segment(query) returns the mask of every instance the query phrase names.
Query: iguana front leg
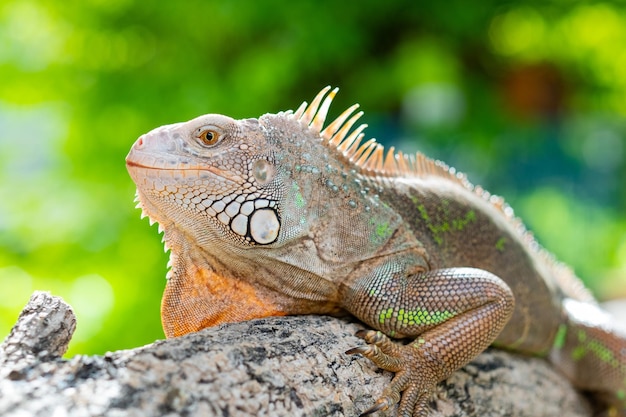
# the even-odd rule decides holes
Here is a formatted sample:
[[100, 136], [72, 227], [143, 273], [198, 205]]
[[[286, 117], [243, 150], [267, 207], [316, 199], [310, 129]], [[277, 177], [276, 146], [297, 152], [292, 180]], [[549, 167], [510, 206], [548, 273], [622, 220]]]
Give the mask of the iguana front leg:
[[370, 345], [353, 349], [346, 353], [360, 353], [372, 360], [381, 368], [397, 372], [391, 384], [372, 408], [363, 415], [386, 409], [399, 401], [399, 416], [425, 416], [428, 412], [427, 404], [437, 383], [448, 377], [457, 369], [469, 362], [492, 343], [512, 315], [514, 304], [512, 292], [502, 280], [487, 271], [470, 268], [442, 269], [406, 276], [384, 272], [391, 268], [380, 266], [367, 276], [355, 281], [346, 292], [345, 307], [366, 323], [390, 336], [399, 338], [416, 337], [411, 343], [403, 345], [391, 341], [380, 332], [368, 331], [360, 334]]

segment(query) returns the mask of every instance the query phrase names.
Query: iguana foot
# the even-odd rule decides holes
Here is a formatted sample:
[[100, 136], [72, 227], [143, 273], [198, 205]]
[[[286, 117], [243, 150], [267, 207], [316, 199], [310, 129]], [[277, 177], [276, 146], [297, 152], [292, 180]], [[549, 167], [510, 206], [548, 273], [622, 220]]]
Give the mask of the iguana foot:
[[420, 337], [406, 346], [392, 341], [382, 333], [378, 331], [369, 330], [357, 332], [357, 336], [365, 340], [369, 345], [350, 349], [345, 353], [350, 354], [360, 354], [371, 360], [380, 368], [396, 373], [389, 386], [384, 390], [382, 395], [371, 408], [360, 415], [366, 416], [389, 408], [399, 402], [398, 416], [407, 417], [427, 416], [429, 409], [427, 404], [442, 373], [444, 366], [431, 356], [429, 350], [434, 347]]

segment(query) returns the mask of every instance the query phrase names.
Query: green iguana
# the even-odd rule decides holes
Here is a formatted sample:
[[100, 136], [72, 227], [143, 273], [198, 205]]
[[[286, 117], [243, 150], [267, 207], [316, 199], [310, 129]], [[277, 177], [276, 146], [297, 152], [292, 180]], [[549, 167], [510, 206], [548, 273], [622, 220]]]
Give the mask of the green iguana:
[[[350, 313], [374, 329], [359, 334], [368, 344], [346, 352], [360, 353], [384, 369], [395, 372], [392, 382], [365, 416], [398, 403], [400, 416], [427, 416], [428, 403], [435, 386], [491, 345], [548, 358], [576, 387], [602, 395], [611, 416], [626, 416], [626, 334], [602, 311], [574, 274], [540, 247], [502, 199], [470, 184], [464, 175], [421, 154], [411, 155], [385, 149], [372, 139], [363, 142], [365, 124], [351, 129], [362, 114], [355, 104], [325, 127], [326, 114], [337, 90], [323, 89], [308, 106], [305, 101], [297, 110], [240, 120], [216, 114], [204, 115], [187, 122], [159, 127], [137, 139], [125, 161], [138, 190], [139, 207], [164, 230], [164, 241], [172, 256], [160, 313], [166, 337], [174, 337], [222, 323], [276, 315]], [[408, 345], [395, 342], [389, 338], [410, 338]]]

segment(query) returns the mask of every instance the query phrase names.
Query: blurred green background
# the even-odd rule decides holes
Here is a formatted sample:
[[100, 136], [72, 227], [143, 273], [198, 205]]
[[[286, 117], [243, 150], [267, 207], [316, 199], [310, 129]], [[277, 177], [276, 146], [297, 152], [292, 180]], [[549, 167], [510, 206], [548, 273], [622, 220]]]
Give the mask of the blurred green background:
[[71, 303], [78, 315], [78, 328], [68, 354], [95, 353], [139, 346], [163, 337], [158, 314], [167, 262], [156, 228], [141, 220], [133, 202], [134, 187], [125, 170], [124, 157], [137, 136], [157, 126], [188, 119], [204, 113], [222, 113], [241, 118], [295, 108], [327, 84], [341, 87], [331, 117], [356, 101], [362, 105], [370, 135], [408, 151], [419, 150], [448, 162], [494, 193], [503, 195], [544, 245], [573, 267], [601, 299], [626, 297], [626, 120], [626, 7], [623, 2], [523, 1], [362, 1], [358, 2], [304, 1], [205, 1], [154, 2], [131, 0], [4, 0], [0, 5], [0, 339], [5, 336], [33, 290], [47, 290]]

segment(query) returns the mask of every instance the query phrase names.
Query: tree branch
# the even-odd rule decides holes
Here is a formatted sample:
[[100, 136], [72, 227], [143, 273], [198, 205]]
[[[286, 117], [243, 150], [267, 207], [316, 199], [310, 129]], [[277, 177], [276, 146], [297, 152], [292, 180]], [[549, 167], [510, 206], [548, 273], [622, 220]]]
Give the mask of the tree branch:
[[[76, 356], [68, 360], [59, 358], [65, 351], [75, 326], [75, 319], [70, 307], [59, 298], [45, 293], [34, 293], [11, 333], [0, 347], [0, 415], [5, 416], [135, 416], [139, 415], [258, 416], [355, 416], [372, 405], [393, 374], [379, 370], [365, 359], [344, 354], [345, 350], [364, 343], [353, 335], [362, 325], [344, 320], [322, 316], [278, 317], [224, 325], [174, 339], [164, 340], [136, 349], [108, 353], [103, 356]], [[490, 349], [439, 386], [432, 403], [434, 416], [590, 416], [591, 412], [586, 401], [543, 360]]]

